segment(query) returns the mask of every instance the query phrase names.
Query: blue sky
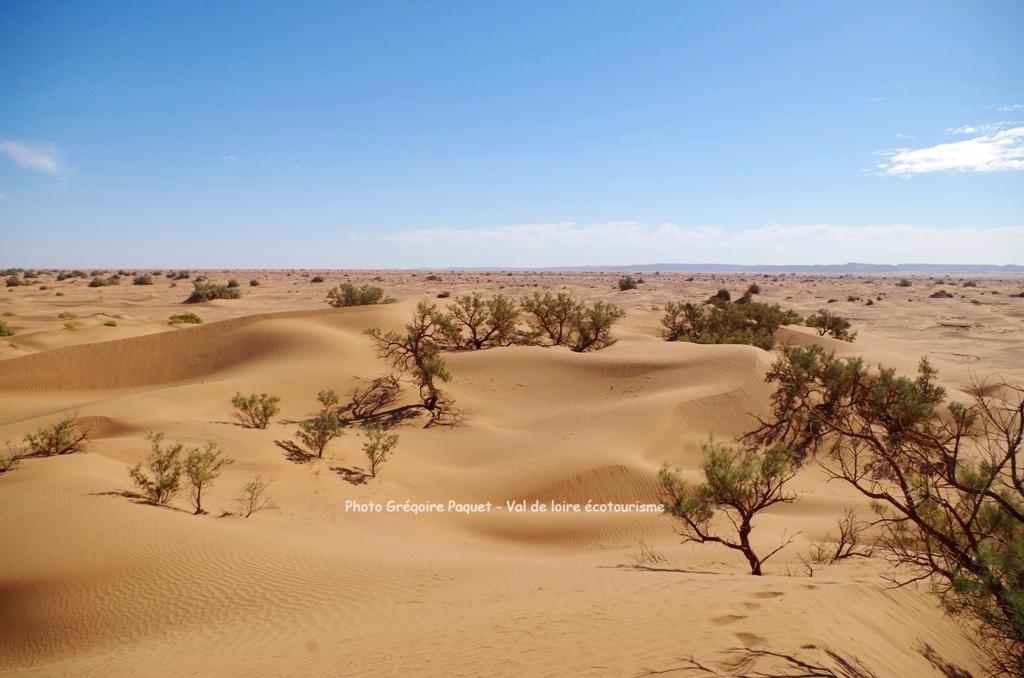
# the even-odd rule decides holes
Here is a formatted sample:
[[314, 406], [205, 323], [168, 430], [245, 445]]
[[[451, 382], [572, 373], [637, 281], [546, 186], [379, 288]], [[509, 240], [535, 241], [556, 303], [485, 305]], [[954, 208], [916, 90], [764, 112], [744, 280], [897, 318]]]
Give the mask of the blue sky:
[[668, 262], [781, 263], [902, 262], [1023, 263], [1024, 251], [1024, 3], [1018, 2], [705, 2], [313, 3], [60, 3], [0, 1], [0, 266], [327, 267], [526, 266]]

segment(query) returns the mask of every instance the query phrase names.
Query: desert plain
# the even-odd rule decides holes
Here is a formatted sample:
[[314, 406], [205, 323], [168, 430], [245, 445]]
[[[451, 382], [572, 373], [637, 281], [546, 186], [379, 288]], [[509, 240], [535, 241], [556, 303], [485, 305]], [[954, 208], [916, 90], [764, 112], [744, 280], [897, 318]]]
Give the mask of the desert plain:
[[[867, 502], [809, 466], [793, 482], [800, 499], [757, 518], [755, 542], [767, 548], [793, 536], [760, 577], [750, 575], [742, 556], [715, 545], [681, 544], [672, 519], [653, 512], [512, 512], [507, 504], [657, 503], [657, 471], [665, 462], [697, 477], [703, 440], [732, 440], [766, 412], [771, 387], [763, 381], [774, 354], [751, 346], [667, 342], [659, 337], [661, 309], [670, 300], [702, 301], [722, 287], [737, 295], [756, 282], [762, 300], [804, 313], [827, 307], [848, 319], [859, 334], [853, 344], [822, 337], [807, 327], [782, 327], [778, 342], [814, 343], [910, 374], [922, 356], [932, 361], [952, 399], [963, 395], [973, 378], [995, 377], [1024, 384], [1024, 301], [1020, 277], [915, 276], [907, 288], [889, 276], [645, 273], [638, 290], [619, 291], [617, 272], [441, 271], [203, 271], [212, 281], [241, 280], [242, 298], [184, 305], [190, 281], [89, 288], [85, 279], [58, 280], [47, 272], [28, 286], [0, 290], [0, 313], [15, 334], [0, 341], [0, 440], [15, 440], [72, 412], [90, 429], [90, 444], [81, 454], [27, 459], [0, 477], [0, 676], [640, 676], [813, 675], [898, 677], [983, 675], [976, 648], [959, 623], [943, 612], [924, 584], [893, 589], [880, 559], [852, 559], [806, 574], [799, 555], [827, 538], [845, 507], [867, 512]], [[468, 291], [515, 297], [546, 290], [618, 304], [627, 314], [613, 329], [616, 344], [592, 353], [525, 345], [445, 354], [453, 379], [446, 386], [461, 414], [457, 425], [425, 427], [422, 416], [399, 422], [396, 452], [375, 478], [366, 478], [362, 428], [355, 422], [318, 459], [294, 453], [296, 424], [315, 412], [317, 391], [330, 388], [345, 396], [390, 369], [364, 333], [369, 327], [400, 329], [420, 299], [442, 305]], [[149, 454], [148, 432], [191, 445], [216, 442], [233, 460], [205, 497], [208, 514], [193, 516], [184, 495], [160, 507], [134, 497], [128, 469]], [[264, 431], [240, 426], [229, 401], [237, 391], [280, 395], [281, 411]], [[335, 309], [325, 303], [327, 288], [345, 282], [379, 285], [395, 303]], [[275, 508], [241, 518], [234, 497], [255, 474], [267, 479]], [[484, 512], [359, 511], [352, 505], [449, 503], [495, 506]], [[202, 317], [202, 325], [168, 325], [169, 315], [191, 311]]]

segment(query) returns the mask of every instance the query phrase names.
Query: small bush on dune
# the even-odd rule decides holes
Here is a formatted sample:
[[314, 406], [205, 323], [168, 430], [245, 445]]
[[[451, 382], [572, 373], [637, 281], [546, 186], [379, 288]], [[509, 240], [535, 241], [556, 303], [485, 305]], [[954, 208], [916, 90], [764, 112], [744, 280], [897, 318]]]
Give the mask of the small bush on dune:
[[153, 276], [148, 274], [138, 275], [134, 276], [133, 281], [133, 285], [142, 286], [153, 285]]
[[179, 491], [183, 472], [183, 462], [180, 458], [185, 446], [180, 443], [164, 448], [163, 443], [165, 435], [161, 433], [153, 433], [146, 437], [151, 442], [151, 452], [145, 463], [145, 472], [141, 463], [129, 468], [129, 475], [135, 484], [149, 501], [163, 505], [168, 503]]
[[120, 276], [103, 277], [98, 275], [92, 278], [88, 285], [89, 287], [94, 288], [119, 285], [120, 283]]
[[9, 326], [6, 321], [0, 320], [0, 337], [7, 337], [14, 336], [15, 332]]
[[191, 272], [187, 270], [181, 270], [167, 276], [173, 280], [188, 280], [191, 276]]
[[75, 415], [69, 414], [52, 426], [40, 428], [37, 432], [24, 435], [25, 454], [32, 456], [56, 456], [74, 453], [83, 451], [88, 443], [88, 431], [77, 419]]
[[190, 312], [185, 313], [174, 314], [169, 317], [169, 324], [173, 325], [178, 324], [202, 324], [202, 319], [197, 314]]
[[277, 508], [267, 491], [272, 481], [263, 480], [258, 474], [252, 481], [244, 485], [236, 500], [240, 509], [240, 513], [245, 519], [260, 511]]
[[317, 276], [312, 277], [310, 281], [312, 283], [322, 283], [326, 280], [321, 276], [317, 275]]
[[399, 440], [398, 434], [389, 434], [382, 427], [374, 427], [367, 430], [367, 441], [363, 446], [363, 450], [367, 457], [370, 469], [370, 475], [376, 478], [376, 469], [389, 459]]
[[895, 284], [899, 287], [910, 287], [912, 286], [912, 282], [910, 280], [905, 278], [902, 278]]
[[260, 286], [260, 281], [256, 279], [249, 280], [249, 284], [251, 287], [255, 287]]
[[193, 283], [194, 287], [193, 291], [190, 296], [186, 299], [185, 303], [200, 303], [216, 299], [237, 299], [241, 297], [240, 290], [237, 286], [237, 282], [235, 287], [197, 280]]
[[31, 283], [26, 282], [21, 276], [15, 274], [7, 277], [5, 282], [6, 286], [10, 288], [23, 286], [27, 286]]
[[[793, 502], [797, 496], [786, 491], [784, 486], [796, 475], [792, 452], [784, 446], [774, 446], [766, 450], [740, 449], [710, 442], [703, 445], [704, 456], [702, 468], [706, 480], [697, 486], [682, 480], [678, 472], [663, 466], [659, 476], [663, 492], [662, 504], [666, 513], [679, 521], [684, 542], [715, 543], [742, 552], [753, 575], [761, 575], [763, 564], [788, 544], [789, 539], [765, 555], [758, 555], [750, 541], [754, 517], [775, 504]], [[727, 521], [714, 520], [722, 513]], [[723, 524], [731, 525], [732, 530], [724, 529]]]
[[514, 301], [501, 294], [486, 300], [476, 293], [458, 297], [453, 304], [449, 304], [447, 308], [453, 331], [449, 340], [453, 348], [465, 348], [475, 350], [499, 346], [507, 346], [515, 343], [517, 336], [517, 325], [520, 313]]
[[326, 446], [335, 438], [343, 435], [342, 425], [337, 412], [337, 407], [340, 401], [338, 394], [332, 390], [325, 390], [318, 394], [317, 399], [321, 406], [320, 412], [312, 419], [301, 423], [296, 435], [318, 458], [322, 458]]
[[13, 448], [9, 442], [7, 445], [7, 453], [3, 455], [0, 455], [0, 475], [14, 469], [20, 462], [21, 454], [19, 450]]
[[600, 349], [611, 345], [615, 341], [610, 332], [614, 323], [625, 315], [624, 311], [613, 304], [601, 301], [589, 305], [562, 293], [555, 295], [547, 292], [543, 295], [536, 293], [522, 301], [522, 308], [527, 313], [532, 332], [529, 336], [538, 341], [547, 341], [551, 345], [564, 345], [577, 352]]
[[240, 283], [235, 279], [230, 279], [227, 284], [228, 289], [229, 288], [236, 288], [240, 287]]
[[271, 420], [279, 411], [280, 397], [264, 393], [258, 394], [254, 393], [244, 397], [239, 391], [231, 400], [232, 405], [237, 409], [236, 415], [246, 427], [265, 429]]
[[226, 456], [215, 443], [208, 443], [205, 449], [196, 448], [189, 450], [184, 463], [184, 472], [190, 486], [190, 497], [196, 516], [205, 512], [202, 506], [202, 494], [220, 474], [223, 467], [234, 462]]
[[625, 275], [627, 276], [620, 277], [618, 281], [618, 287], [620, 291], [624, 291], [637, 289], [639, 283], [638, 279], [630, 275]]
[[818, 312], [807, 317], [805, 324], [809, 327], [817, 329], [819, 336], [824, 336], [828, 334], [835, 338], [850, 342], [854, 341], [857, 333], [848, 331], [851, 326], [850, 322], [843, 318], [824, 309], [820, 309]]
[[385, 299], [382, 288], [366, 285], [358, 287], [350, 283], [344, 283], [328, 291], [327, 300], [329, 305], [336, 308], [384, 303], [389, 303], [392, 299]]
[[767, 350], [774, 346], [774, 334], [782, 325], [799, 323], [799, 316], [791, 311], [786, 311], [777, 305], [754, 302], [740, 305], [730, 304], [722, 306], [693, 304], [688, 302], [669, 302], [665, 307], [665, 314], [662, 319], [663, 330], [662, 335], [667, 341], [686, 341], [704, 344], [749, 344]]

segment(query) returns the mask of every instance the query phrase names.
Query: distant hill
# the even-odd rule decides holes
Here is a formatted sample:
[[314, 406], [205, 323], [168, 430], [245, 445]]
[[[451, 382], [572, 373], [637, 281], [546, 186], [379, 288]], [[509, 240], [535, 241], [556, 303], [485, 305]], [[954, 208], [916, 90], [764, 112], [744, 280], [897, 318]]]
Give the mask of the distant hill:
[[851, 262], [837, 265], [753, 265], [664, 263], [611, 266], [604, 265], [584, 266], [548, 267], [531, 270], [570, 271], [702, 272], [741, 272], [839, 274], [990, 274], [1016, 275], [1024, 273], [1024, 265], [949, 264], [926, 264], [910, 263], [893, 265], [860, 263]]

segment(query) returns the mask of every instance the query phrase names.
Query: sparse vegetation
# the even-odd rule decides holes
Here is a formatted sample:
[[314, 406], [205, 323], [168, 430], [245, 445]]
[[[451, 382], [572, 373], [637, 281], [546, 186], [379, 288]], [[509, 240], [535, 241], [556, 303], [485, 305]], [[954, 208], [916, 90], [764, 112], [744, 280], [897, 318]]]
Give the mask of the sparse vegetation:
[[779, 305], [754, 302], [745, 304], [699, 305], [688, 302], [669, 302], [665, 307], [665, 314], [661, 320], [663, 327], [662, 336], [669, 341], [686, 341], [704, 344], [750, 344], [769, 351], [774, 345], [774, 333], [783, 325], [799, 323], [800, 319], [796, 312], [783, 310]]
[[898, 583], [926, 580], [949, 612], [972, 624], [995, 672], [1024, 676], [1024, 496], [1019, 455], [1024, 444], [1024, 386], [974, 383], [971, 402], [948, 402], [935, 370], [922, 359], [916, 377], [898, 376], [892, 368], [868, 369], [860, 358], [838, 358], [818, 346], [785, 348], [766, 378], [778, 386], [771, 399], [772, 414], [744, 438], [753, 444], [782, 444], [792, 447], [802, 459], [816, 456], [829, 477], [849, 485], [871, 500], [876, 515], [877, 549], [893, 563], [892, 580]]
[[24, 435], [25, 456], [59, 456], [84, 451], [88, 443], [89, 431], [79, 422], [74, 414], [68, 414], [55, 424], [49, 427], [40, 428], [34, 433]]
[[24, 280], [21, 276], [16, 274], [12, 274], [7, 277], [5, 283], [7, 288], [12, 288], [16, 287], [27, 286], [31, 284]]
[[6, 321], [0, 320], [0, 337], [7, 337], [14, 336], [15, 333], [13, 329], [12, 330]]
[[208, 443], [205, 449], [193, 448], [188, 451], [184, 464], [184, 473], [189, 482], [190, 490], [190, 497], [196, 516], [205, 512], [202, 506], [202, 499], [203, 491], [207, 489], [220, 474], [223, 467], [231, 463], [231, 459], [225, 456], [222, 450], [214, 443]]
[[270, 421], [279, 411], [280, 397], [265, 393], [244, 395], [237, 391], [231, 402], [236, 409], [236, 416], [242, 421], [243, 425], [251, 428], [266, 429]]
[[851, 326], [850, 322], [838, 315], [824, 309], [820, 309], [817, 312], [807, 317], [805, 321], [806, 326], [814, 328], [818, 331], [818, 336], [824, 336], [827, 334], [837, 339], [850, 342], [854, 341], [857, 333], [849, 331]]
[[148, 274], [134, 276], [133, 281], [133, 285], [142, 286], [154, 285], [153, 276]]
[[233, 287], [228, 285], [223, 285], [197, 279], [193, 282], [194, 288], [190, 296], [186, 299], [185, 303], [200, 303], [216, 299], [236, 299], [240, 298], [241, 294], [237, 284]]
[[390, 361], [401, 374], [409, 376], [418, 387], [422, 405], [431, 415], [431, 423], [438, 423], [444, 418], [453, 414], [453, 401], [440, 390], [439, 383], [449, 382], [452, 378], [440, 353], [454, 332], [450, 319], [434, 305], [421, 301], [417, 306], [412, 321], [404, 327], [404, 332], [384, 331], [378, 328], [371, 328], [366, 332], [375, 341], [378, 355]]
[[384, 303], [392, 303], [392, 299], [384, 297], [384, 293], [381, 288], [368, 285], [357, 286], [346, 282], [328, 291], [327, 300], [329, 305], [336, 308]]
[[486, 348], [511, 345], [517, 341], [517, 325], [519, 318], [519, 311], [516, 303], [506, 296], [499, 294], [490, 299], [485, 299], [474, 293], [459, 297], [447, 307], [452, 330], [447, 340], [450, 347], [477, 350]]
[[108, 277], [104, 277], [101, 275], [95, 275], [89, 282], [88, 287], [95, 288], [119, 285], [121, 280], [120, 276], [116, 275]]
[[184, 313], [174, 314], [169, 317], [169, 325], [184, 324], [202, 324], [202, 319], [196, 314], [192, 312], [188, 312]]
[[319, 392], [317, 399], [321, 406], [319, 413], [312, 419], [301, 423], [296, 435], [308, 449], [315, 453], [318, 458], [322, 458], [324, 450], [331, 440], [343, 434], [342, 425], [338, 415], [338, 406], [340, 399], [337, 393], [332, 390], [326, 390]]
[[145, 463], [145, 472], [141, 463], [129, 468], [129, 474], [134, 483], [148, 500], [156, 504], [165, 505], [176, 495], [180, 488], [183, 466], [181, 456], [185, 445], [178, 443], [167, 447], [163, 447], [164, 433], [153, 433], [146, 437], [151, 442], [151, 452]]
[[546, 342], [550, 345], [564, 345], [577, 352], [603, 349], [616, 341], [611, 335], [611, 329], [615, 322], [624, 317], [625, 312], [616, 305], [601, 301], [589, 305], [560, 292], [556, 296], [547, 291], [543, 296], [536, 292], [522, 301], [522, 308], [527, 313], [532, 332], [525, 336], [525, 343]]
[[240, 493], [236, 498], [242, 517], [247, 518], [260, 511], [273, 509], [277, 508], [267, 491], [272, 481], [263, 480], [261, 476], [257, 474], [252, 481], [244, 485]]
[[[663, 467], [659, 475], [663, 491], [662, 503], [666, 513], [677, 519], [682, 527], [679, 531], [685, 542], [715, 543], [743, 553], [753, 575], [761, 575], [764, 563], [789, 543], [785, 538], [779, 547], [761, 556], [754, 549], [750, 540], [754, 519], [758, 514], [776, 504], [793, 502], [797, 496], [785, 490], [785, 484], [796, 475], [791, 450], [783, 445], [776, 445], [764, 450], [736, 448], [708, 441], [703, 447], [704, 454], [703, 469], [706, 481], [696, 486], [681, 479], [679, 472]], [[717, 519], [721, 513], [726, 520]]]
[[261, 285], [260, 281], [256, 279], [253, 279], [249, 281], [249, 285], [252, 287], [256, 287]]
[[618, 283], [618, 287], [620, 291], [626, 291], [636, 289], [638, 289], [639, 280], [631, 275], [627, 275], [619, 278]]
[[379, 466], [385, 463], [390, 457], [399, 440], [398, 434], [390, 434], [381, 427], [373, 427], [367, 430], [367, 440], [363, 446], [363, 450], [368, 459], [371, 477], [376, 477], [376, 472]]
[[312, 277], [310, 281], [312, 283], [322, 283], [325, 281], [323, 277], [324, 276], [317, 275], [313, 277]]
[[902, 278], [895, 284], [899, 287], [911, 287], [913, 283], [908, 279]]

